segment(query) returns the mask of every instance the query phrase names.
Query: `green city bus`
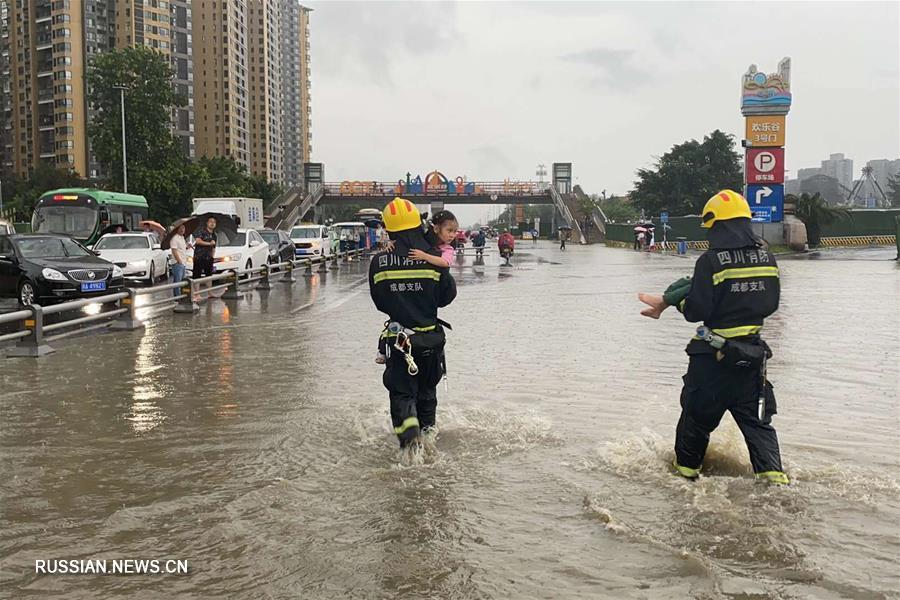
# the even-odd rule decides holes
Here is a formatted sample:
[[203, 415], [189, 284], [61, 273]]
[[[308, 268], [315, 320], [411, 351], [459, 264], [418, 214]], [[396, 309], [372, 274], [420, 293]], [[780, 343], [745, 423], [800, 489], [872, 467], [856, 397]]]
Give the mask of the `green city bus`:
[[67, 235], [87, 245], [95, 243], [104, 229], [108, 226], [122, 224], [128, 231], [138, 230], [140, 221], [148, 219], [149, 209], [145, 197], [138, 195], [119, 193], [87, 188], [69, 188], [49, 191], [40, 197], [36, 204], [32, 218], [32, 231], [39, 233], [55, 233]]

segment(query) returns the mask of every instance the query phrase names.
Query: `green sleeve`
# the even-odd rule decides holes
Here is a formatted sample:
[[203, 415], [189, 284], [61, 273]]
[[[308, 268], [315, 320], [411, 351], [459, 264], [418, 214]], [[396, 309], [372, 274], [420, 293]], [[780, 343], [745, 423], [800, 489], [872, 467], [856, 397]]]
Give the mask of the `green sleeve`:
[[683, 277], [670, 285], [663, 294], [663, 298], [667, 305], [676, 306], [687, 297], [691, 290], [692, 282], [690, 277]]

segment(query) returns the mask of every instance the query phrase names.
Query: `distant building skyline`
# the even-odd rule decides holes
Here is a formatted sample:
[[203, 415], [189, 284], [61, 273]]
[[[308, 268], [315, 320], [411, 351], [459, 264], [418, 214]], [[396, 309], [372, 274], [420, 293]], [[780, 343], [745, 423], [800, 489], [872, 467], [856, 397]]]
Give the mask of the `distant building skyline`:
[[[785, 180], [785, 194], [814, 193], [818, 192], [831, 204], [843, 204], [862, 178], [862, 169], [853, 172], [853, 158], [848, 158], [842, 153], [832, 153], [828, 159], [822, 160], [820, 167], [805, 167], [797, 170], [797, 177]], [[888, 184], [891, 178], [900, 174], [900, 159], [882, 159], [867, 160], [865, 166], [872, 169], [872, 175], [885, 194], [888, 194]], [[859, 190], [856, 196], [866, 198], [870, 195], [880, 196], [872, 185], [864, 183], [864, 189]], [[834, 181], [832, 183], [822, 177]]]

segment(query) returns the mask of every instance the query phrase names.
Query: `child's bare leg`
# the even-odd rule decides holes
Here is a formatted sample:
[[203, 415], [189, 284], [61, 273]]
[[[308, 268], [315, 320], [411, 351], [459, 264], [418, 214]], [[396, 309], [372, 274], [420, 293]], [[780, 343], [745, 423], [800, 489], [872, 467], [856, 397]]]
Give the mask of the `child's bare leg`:
[[638, 293], [638, 299], [649, 306], [641, 311], [641, 315], [655, 319], [659, 319], [661, 315], [668, 307], [662, 295], [656, 294]]

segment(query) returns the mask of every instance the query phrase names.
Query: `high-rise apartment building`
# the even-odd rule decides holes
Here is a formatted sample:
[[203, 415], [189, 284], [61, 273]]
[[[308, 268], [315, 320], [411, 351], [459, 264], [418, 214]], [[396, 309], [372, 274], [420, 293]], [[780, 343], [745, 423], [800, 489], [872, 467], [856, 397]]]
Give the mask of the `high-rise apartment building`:
[[829, 159], [821, 161], [821, 167], [822, 173], [837, 180], [840, 185], [847, 190], [851, 190], [853, 183], [853, 160], [845, 158], [844, 154], [839, 153], [835, 154], [831, 154]]
[[87, 125], [93, 117], [86, 98], [85, 79], [92, 57], [111, 49], [143, 44], [164, 54], [173, 65], [175, 89], [188, 103], [172, 112], [173, 129], [187, 156], [227, 156], [246, 166], [251, 173], [291, 186], [302, 182], [303, 164], [310, 156], [309, 10], [293, 0], [0, 0], [0, 152], [3, 165], [24, 176], [40, 162], [70, 169], [88, 177], [100, 176], [100, 167], [91, 156]]
[[255, 0], [235, 0], [228, 2], [208, 0], [193, 3], [193, 46], [194, 62], [195, 132], [196, 152], [198, 156], [228, 156], [250, 168], [250, 126], [248, 74], [249, 10], [248, 3]]
[[[251, 173], [290, 186], [302, 182], [303, 165], [310, 157], [309, 10], [294, 0], [248, 0], [224, 6], [202, 0], [194, 5], [194, 48], [197, 154], [208, 156], [230, 156], [247, 167]], [[227, 20], [225, 29], [216, 25]], [[227, 55], [220, 50], [225, 46]]]
[[282, 109], [281, 105], [282, 79], [280, 66], [282, 62], [281, 46], [279, 42], [280, 28], [283, 19], [282, 10], [285, 3], [278, 0], [250, 0], [249, 84], [250, 88], [250, 171], [255, 175], [264, 176], [267, 180], [282, 181]]
[[8, 0], [3, 3], [1, 30], [3, 64], [0, 73], [0, 92], [3, 96], [3, 166], [23, 176], [40, 163], [85, 173], [87, 165], [86, 120], [87, 109], [84, 85], [86, 32], [83, 20], [94, 0]]
[[900, 174], [900, 159], [891, 160], [889, 159], [877, 159], [868, 161], [867, 165], [872, 171], [872, 176], [878, 183], [886, 194], [888, 193], [888, 186], [890, 179]]
[[282, 130], [283, 144], [283, 183], [288, 187], [300, 185], [303, 180], [303, 162], [309, 162], [311, 154], [311, 132], [309, 15], [310, 11], [295, 1], [287, 1], [286, 5], [280, 38], [282, 42], [282, 66], [281, 70], [283, 87], [281, 112], [283, 116]]
[[174, 73], [174, 83], [176, 90], [186, 102], [185, 106], [174, 109], [172, 115], [173, 131], [178, 139], [186, 156], [194, 157], [193, 108], [193, 65], [191, 28], [192, 22], [191, 0], [111, 0], [114, 12], [113, 17], [115, 26], [110, 45], [118, 49], [142, 44], [163, 54], [171, 63]]

